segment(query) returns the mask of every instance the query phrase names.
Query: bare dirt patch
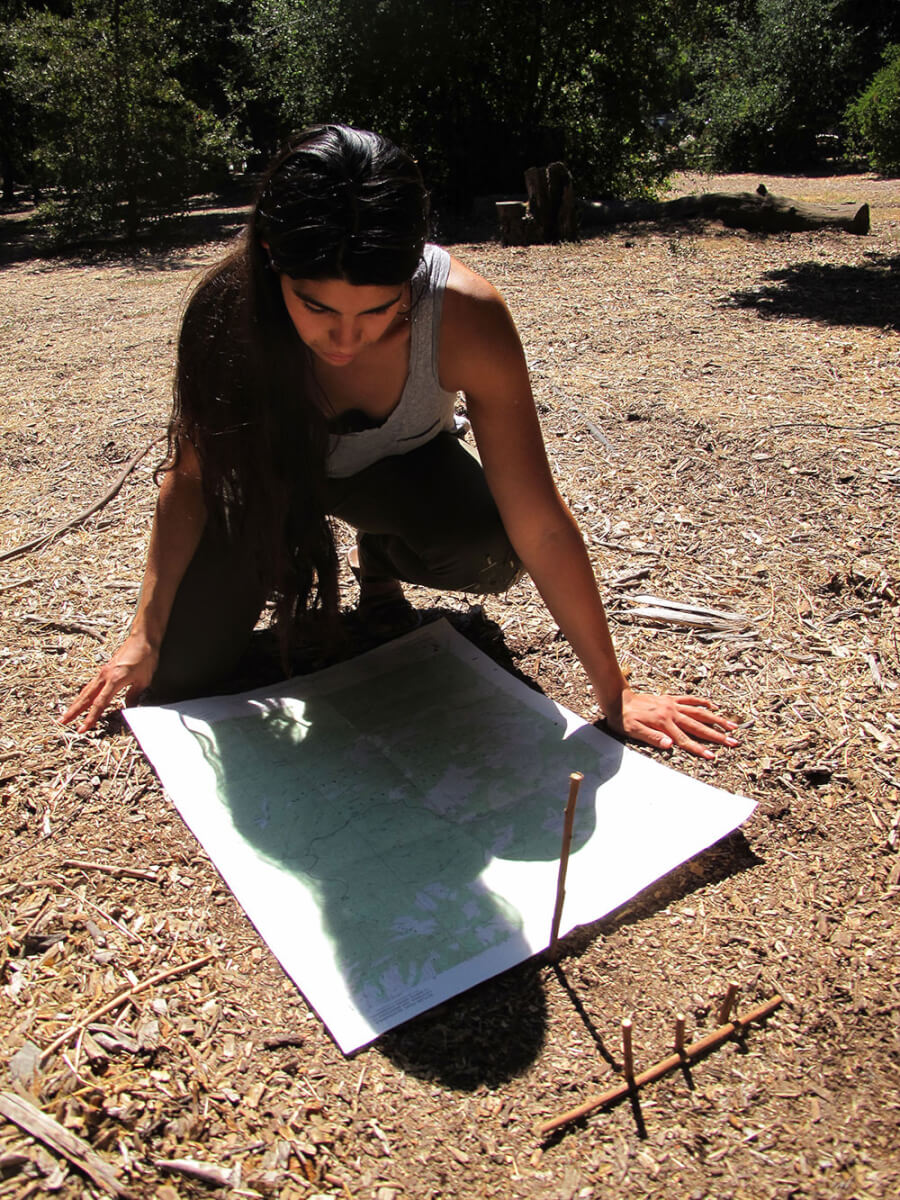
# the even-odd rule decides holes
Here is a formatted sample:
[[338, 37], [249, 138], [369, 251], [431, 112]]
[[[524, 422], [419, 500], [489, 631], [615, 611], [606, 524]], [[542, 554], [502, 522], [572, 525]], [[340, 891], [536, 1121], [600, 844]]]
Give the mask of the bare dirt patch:
[[[575, 246], [517, 249], [461, 244], [455, 252], [502, 289], [523, 333], [551, 460], [603, 576], [617, 642], [639, 685], [706, 692], [744, 721], [742, 747], [711, 766], [691, 760], [676, 765], [760, 801], [747, 826], [600, 924], [570, 938], [558, 968], [536, 960], [407, 1025], [349, 1061], [343, 1058], [226, 891], [115, 717], [99, 734], [81, 738], [54, 725], [63, 703], [123, 634], [136, 593], [154, 500], [151, 452], [99, 514], [44, 548], [0, 566], [2, 721], [0, 733], [0, 916], [6, 941], [0, 1005], [5, 1081], [88, 1141], [138, 1196], [200, 1196], [212, 1187], [154, 1164], [185, 1157], [240, 1170], [242, 1194], [370, 1198], [643, 1196], [888, 1198], [900, 1190], [900, 972], [897, 967], [900, 795], [897, 500], [900, 489], [899, 183], [861, 177], [764, 179], [770, 190], [809, 201], [870, 200], [870, 236], [817, 233], [762, 237], [708, 225], [622, 228]], [[178, 310], [195, 275], [222, 251], [220, 243], [91, 261], [23, 259], [0, 270], [0, 554], [86, 508], [165, 423]], [[717, 1002], [732, 978], [742, 985], [742, 1008], [779, 990], [787, 1003], [769, 1022], [695, 1067], [543, 1145], [532, 1125], [617, 1080], [620, 1018], [633, 1013], [638, 1068], [669, 1052], [675, 1012], [688, 1013], [689, 1035], [714, 1027]], [[413, 592], [416, 604], [457, 613], [483, 646], [586, 715], [594, 703], [570, 654], [526, 581], [473, 616], [463, 598]], [[0, 1194], [99, 1195], [100, 1189], [7, 1123], [0, 1130]], [[733, 610], [749, 618], [749, 636], [692, 631], [630, 617], [636, 591]], [[212, 952], [213, 961], [165, 980], [76, 1032], [31, 1075], [27, 1044], [42, 1049], [117, 993]], [[681, 178], [677, 190], [753, 190], [758, 178]]]

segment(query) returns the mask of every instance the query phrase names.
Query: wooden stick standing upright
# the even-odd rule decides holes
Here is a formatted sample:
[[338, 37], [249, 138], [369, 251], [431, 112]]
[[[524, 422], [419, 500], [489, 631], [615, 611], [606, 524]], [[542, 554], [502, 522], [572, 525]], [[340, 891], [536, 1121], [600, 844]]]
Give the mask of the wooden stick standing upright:
[[628, 1084], [634, 1084], [634, 1067], [632, 1037], [632, 1019], [626, 1018], [621, 1022], [623, 1049], [623, 1073]]
[[580, 772], [572, 772], [569, 777], [570, 781], [569, 793], [565, 812], [555, 904], [550, 937], [549, 950], [551, 954], [555, 953], [558, 939], [565, 893], [565, 883], [572, 836], [575, 811], [580, 784], [585, 776]]
[[597, 1110], [619, 1101], [644, 1085], [659, 1079], [686, 1063], [698, 1059], [750, 1024], [764, 1019], [773, 1013], [783, 1003], [781, 995], [776, 995], [770, 1000], [738, 1016], [709, 1034], [638, 1073], [630, 1079], [626, 1078], [604, 1093], [590, 1098], [578, 1106], [553, 1118], [538, 1124], [536, 1131], [542, 1138], [569, 1124], [586, 1117]]
[[733, 1006], [739, 990], [739, 985], [733, 982], [728, 985], [727, 990], [719, 1011], [718, 1018], [719, 1025], [724, 1025], [729, 1018]]
[[674, 1046], [676, 1054], [683, 1057], [685, 1056], [685, 1037], [686, 1019], [684, 1014], [679, 1012], [676, 1016]]

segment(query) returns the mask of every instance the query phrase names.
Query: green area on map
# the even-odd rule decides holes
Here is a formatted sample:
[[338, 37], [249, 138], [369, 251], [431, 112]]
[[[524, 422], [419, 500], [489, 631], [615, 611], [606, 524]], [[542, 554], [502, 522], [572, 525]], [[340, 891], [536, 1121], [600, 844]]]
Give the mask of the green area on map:
[[[344, 977], [361, 1006], [371, 1011], [403, 990], [421, 986], [438, 974], [522, 934], [520, 914], [485, 886], [479, 877], [494, 858], [550, 862], [558, 857], [569, 771], [581, 770], [597, 782], [600, 767], [596, 750], [564, 739], [564, 718], [540, 714], [451, 653], [443, 651], [324, 696], [279, 702], [254, 716], [217, 720], [197, 739], [216, 772], [217, 794], [235, 827], [256, 853], [297, 877], [313, 893]], [[593, 829], [593, 804], [579, 806], [573, 849], [584, 843]]]

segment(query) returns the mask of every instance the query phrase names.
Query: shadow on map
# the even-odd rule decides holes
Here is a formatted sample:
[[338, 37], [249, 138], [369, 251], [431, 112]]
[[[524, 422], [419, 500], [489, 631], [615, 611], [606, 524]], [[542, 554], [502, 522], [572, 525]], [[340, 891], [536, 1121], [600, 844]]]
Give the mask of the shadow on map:
[[[541, 955], [412, 1020], [379, 1038], [378, 1048], [405, 1072], [457, 1089], [470, 1090], [483, 1084], [493, 1088], [526, 1069], [541, 1051], [548, 1017], [544, 986], [545, 960]], [[619, 1062], [588, 1009], [596, 1009], [595, 998], [579, 984], [578, 961], [590, 952], [598, 938], [612, 937], [618, 929], [650, 919], [656, 913], [697, 891], [751, 869], [762, 862], [739, 829], [676, 867], [600, 920], [574, 928], [560, 943], [561, 960], [552, 962], [553, 971], [571, 1006], [573, 1017], [579, 1020], [595, 1043], [598, 1055], [617, 1070]]]
[[[419, 662], [379, 675], [376, 688], [344, 687], [302, 702], [302, 717], [275, 701], [257, 702], [253, 714], [215, 721], [208, 736], [195, 734], [215, 771], [218, 791], [240, 835], [271, 863], [300, 879], [315, 897], [339, 970], [359, 1009], [376, 1022], [400, 999], [478, 957], [478, 973], [458, 987], [470, 991], [383, 1037], [384, 1052], [461, 1087], [499, 1080], [524, 1070], [541, 1048], [546, 1021], [544, 996], [518, 909], [481, 880], [493, 861], [553, 862], [559, 855], [566, 781], [571, 770], [584, 770], [588, 785], [598, 786], [618, 771], [623, 749], [614, 742], [605, 758], [563, 737], [563, 726], [532, 710], [449, 654], [434, 667], [441, 675], [429, 677]], [[585, 804], [577, 810], [572, 849], [576, 852], [594, 832], [594, 806]]]

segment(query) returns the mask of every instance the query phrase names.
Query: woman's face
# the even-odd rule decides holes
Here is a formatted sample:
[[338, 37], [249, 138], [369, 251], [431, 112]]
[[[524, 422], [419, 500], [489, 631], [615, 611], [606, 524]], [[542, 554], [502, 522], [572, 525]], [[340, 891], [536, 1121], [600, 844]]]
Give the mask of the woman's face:
[[322, 360], [336, 367], [346, 366], [369, 346], [380, 340], [396, 320], [408, 292], [408, 285], [384, 286], [357, 286], [340, 279], [330, 280], [312, 280], [294, 279], [282, 273], [280, 280], [286, 308], [293, 324], [303, 342]]

